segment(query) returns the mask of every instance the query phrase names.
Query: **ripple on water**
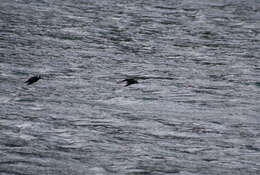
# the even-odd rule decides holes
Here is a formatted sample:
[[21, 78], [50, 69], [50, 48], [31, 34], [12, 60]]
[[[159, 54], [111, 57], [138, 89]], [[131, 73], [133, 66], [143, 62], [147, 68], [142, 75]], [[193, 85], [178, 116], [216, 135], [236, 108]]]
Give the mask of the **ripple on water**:
[[[1, 16], [0, 25], [0, 83], [0, 174], [48, 174], [52, 175], [77, 174], [147, 174], [151, 175], [182, 174], [259, 174], [259, 102], [259, 85], [258, 67], [259, 43], [258, 4], [254, 1], [225, 1], [213, 2], [209, 0], [198, 2], [188, 0], [180, 1], [167, 0], [163, 1], [97, 1], [47, 0], [34, 2], [1, 0], [0, 9]], [[31, 86], [27, 86], [23, 83], [28, 77], [41, 73], [44, 78]], [[126, 87], [117, 82], [128, 77], [137, 78], [140, 83]]]

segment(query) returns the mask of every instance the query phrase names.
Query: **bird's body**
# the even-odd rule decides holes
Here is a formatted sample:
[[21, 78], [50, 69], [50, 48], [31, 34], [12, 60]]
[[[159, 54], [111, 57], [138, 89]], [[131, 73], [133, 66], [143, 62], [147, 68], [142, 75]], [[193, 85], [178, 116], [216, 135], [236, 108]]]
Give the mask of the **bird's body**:
[[36, 82], [40, 79], [41, 79], [41, 76], [40, 75], [36, 75], [36, 76], [31, 77], [26, 81], [24, 82], [28, 85], [30, 85]]
[[139, 82], [135, 79], [131, 78], [128, 78], [121, 81], [122, 82], [126, 82], [126, 85], [124, 86], [128, 86], [133, 84], [137, 84]]

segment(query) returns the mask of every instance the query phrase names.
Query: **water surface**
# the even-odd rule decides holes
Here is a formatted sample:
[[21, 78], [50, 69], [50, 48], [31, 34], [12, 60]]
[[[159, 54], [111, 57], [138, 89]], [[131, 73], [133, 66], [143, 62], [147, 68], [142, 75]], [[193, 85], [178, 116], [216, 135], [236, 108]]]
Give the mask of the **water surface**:
[[[15, 1], [1, 0], [0, 9], [0, 175], [33, 175], [37, 174], [64, 175], [96, 175], [118, 174], [137, 175], [159, 175], [178, 174], [183, 175], [260, 174], [260, 103], [260, 58], [260, 2], [252, 0], [247, 1], [237, 0], [193, 1], [189, 0], [141, 1], [99, 0], [95, 2], [83, 0], [19, 0]], [[131, 76], [139, 78], [140, 83], [127, 87], [117, 82]], [[30, 86], [23, 84], [31, 75], [42, 74], [44, 79]]]

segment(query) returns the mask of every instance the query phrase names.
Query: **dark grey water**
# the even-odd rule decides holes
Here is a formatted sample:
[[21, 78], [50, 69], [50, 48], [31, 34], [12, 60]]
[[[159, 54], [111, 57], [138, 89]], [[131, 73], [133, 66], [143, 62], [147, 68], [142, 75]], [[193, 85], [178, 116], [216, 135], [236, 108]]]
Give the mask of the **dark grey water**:
[[[202, 0], [198, 1], [188, 0], [142, 1], [96, 0], [1, 0], [0, 9], [0, 175], [111, 175], [116, 174], [139, 175], [165, 175], [174, 174], [187, 175], [260, 174], [260, 24], [260, 0]], [[141, 83], [127, 87], [116, 82], [130, 76], [138, 76]], [[26, 86], [24, 82], [29, 76], [42, 74], [44, 79], [30, 86]]]

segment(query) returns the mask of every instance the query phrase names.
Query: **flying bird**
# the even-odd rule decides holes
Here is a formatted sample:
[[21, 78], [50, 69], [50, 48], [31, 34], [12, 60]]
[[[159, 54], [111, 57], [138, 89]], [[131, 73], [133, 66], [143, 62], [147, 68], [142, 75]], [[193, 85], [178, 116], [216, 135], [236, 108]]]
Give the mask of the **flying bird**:
[[133, 76], [135, 77], [130, 77], [118, 82], [119, 83], [126, 82], [125, 86], [128, 86], [133, 84], [137, 84], [140, 83], [136, 80], [143, 80], [152, 79], [167, 80], [172, 80], [176, 79], [172, 77], [167, 77], [151, 76]]
[[128, 78], [123, 80], [119, 83], [126, 82], [126, 85], [124, 86], [128, 86], [133, 84], [137, 84], [139, 82], [135, 79], [131, 78]]
[[27, 81], [23, 82], [26, 83], [28, 85], [30, 85], [36, 82], [40, 79], [42, 79], [40, 75], [38, 75], [30, 77]]

